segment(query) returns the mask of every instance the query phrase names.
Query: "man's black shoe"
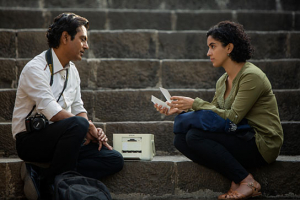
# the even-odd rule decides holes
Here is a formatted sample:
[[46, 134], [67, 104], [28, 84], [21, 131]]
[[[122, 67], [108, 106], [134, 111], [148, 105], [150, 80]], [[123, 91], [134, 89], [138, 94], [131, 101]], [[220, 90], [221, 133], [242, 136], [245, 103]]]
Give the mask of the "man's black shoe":
[[32, 165], [24, 162], [22, 163], [21, 172], [21, 179], [23, 180], [24, 184], [24, 191], [25, 197], [29, 200], [36, 200], [40, 199], [39, 184], [39, 176], [37, 172], [38, 171], [35, 171]]

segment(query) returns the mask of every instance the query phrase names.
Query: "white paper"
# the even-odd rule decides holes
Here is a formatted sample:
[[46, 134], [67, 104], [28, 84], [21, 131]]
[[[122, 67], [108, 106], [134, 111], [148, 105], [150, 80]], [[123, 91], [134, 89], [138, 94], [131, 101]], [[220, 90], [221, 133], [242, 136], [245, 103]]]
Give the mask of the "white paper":
[[164, 107], [168, 108], [169, 111], [170, 107], [171, 106], [168, 106], [166, 102], [164, 102], [161, 100], [152, 95], [151, 97], [151, 101], [155, 104], [158, 104], [160, 107], [160, 104], [163, 108]]
[[172, 101], [170, 98], [171, 98], [171, 96], [167, 89], [165, 89], [161, 87], [160, 88], [160, 89], [166, 99], [170, 104]]

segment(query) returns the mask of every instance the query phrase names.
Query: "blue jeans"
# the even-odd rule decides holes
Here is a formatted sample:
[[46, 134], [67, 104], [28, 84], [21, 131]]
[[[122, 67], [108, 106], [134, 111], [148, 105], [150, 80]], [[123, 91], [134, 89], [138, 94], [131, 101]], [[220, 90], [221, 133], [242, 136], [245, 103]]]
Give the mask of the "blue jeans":
[[113, 174], [121, 170], [124, 163], [122, 155], [118, 152], [114, 150], [108, 150], [105, 146], [98, 152], [98, 145], [93, 143], [85, 146], [82, 144], [88, 130], [89, 125], [87, 119], [80, 117], [72, 117], [51, 124], [39, 131], [34, 131], [29, 133], [21, 134], [16, 136], [16, 146], [19, 157], [25, 161], [34, 162], [47, 162], [51, 163], [49, 168], [43, 171], [44, 176], [48, 183], [53, 183], [55, 176], [65, 171], [76, 170], [83, 175], [93, 178], [99, 179], [105, 176]]
[[[174, 143], [175, 147], [184, 155], [193, 161], [197, 163], [217, 171], [232, 181], [236, 183], [240, 182], [249, 175], [249, 174], [245, 168], [258, 167], [267, 164], [259, 152], [256, 145], [255, 141], [255, 137], [249, 140], [245, 140], [232, 134], [222, 133], [216, 133], [212, 132], [204, 131], [200, 129], [191, 129], [185, 134], [175, 134]], [[239, 132], [239, 134], [244, 134], [243, 132]]]

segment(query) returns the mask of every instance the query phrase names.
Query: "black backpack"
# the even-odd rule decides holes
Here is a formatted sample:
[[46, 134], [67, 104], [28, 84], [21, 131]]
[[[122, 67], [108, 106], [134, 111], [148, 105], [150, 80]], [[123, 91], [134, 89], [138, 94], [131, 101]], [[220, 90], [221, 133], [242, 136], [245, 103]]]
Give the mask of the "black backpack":
[[109, 191], [107, 188], [101, 181], [83, 176], [76, 172], [72, 171], [69, 171], [56, 176], [55, 180], [54, 189], [54, 199], [57, 200], [110, 200], [112, 199]]

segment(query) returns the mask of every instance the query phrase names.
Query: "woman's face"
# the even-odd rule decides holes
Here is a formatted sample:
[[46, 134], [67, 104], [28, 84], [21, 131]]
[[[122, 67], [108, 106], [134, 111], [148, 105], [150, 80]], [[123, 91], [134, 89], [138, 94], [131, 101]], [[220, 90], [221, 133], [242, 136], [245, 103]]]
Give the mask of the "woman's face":
[[222, 46], [222, 43], [214, 39], [213, 37], [209, 36], [208, 35], [207, 41], [207, 45], [209, 48], [208, 53], [207, 51], [207, 56], [211, 58], [210, 59], [214, 67], [220, 67], [224, 65], [224, 63], [230, 59], [228, 56], [228, 53], [230, 53], [228, 49], [228, 45], [225, 47]]

